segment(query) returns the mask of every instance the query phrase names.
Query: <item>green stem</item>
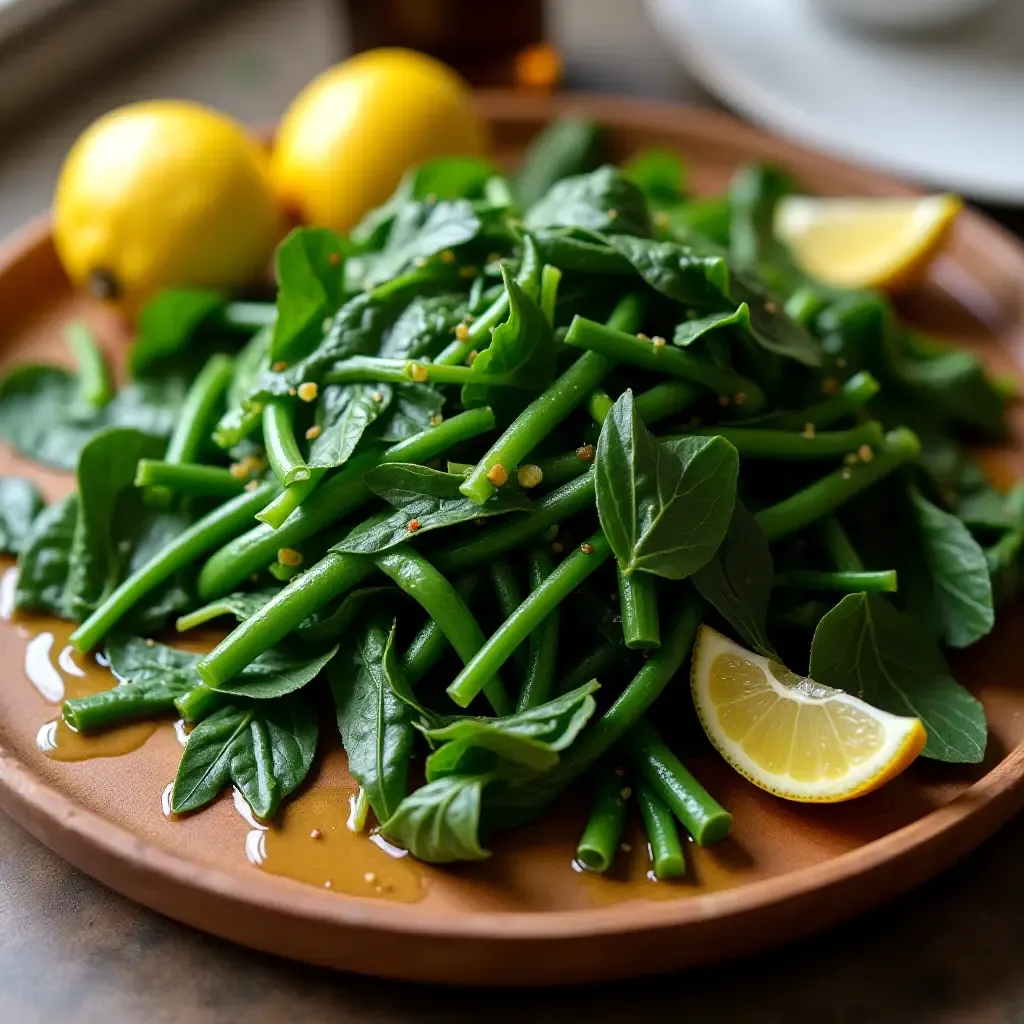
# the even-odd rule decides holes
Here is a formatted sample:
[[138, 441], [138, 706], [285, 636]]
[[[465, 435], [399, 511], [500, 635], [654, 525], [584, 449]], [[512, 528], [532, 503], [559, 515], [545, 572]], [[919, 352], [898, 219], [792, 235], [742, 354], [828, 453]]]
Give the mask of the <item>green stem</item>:
[[634, 403], [635, 410], [646, 426], [650, 427], [654, 424], [685, 410], [700, 400], [702, 393], [699, 388], [684, 380], [666, 380], [636, 395]]
[[314, 492], [327, 474], [327, 469], [314, 467], [309, 469], [309, 477], [286, 487], [263, 509], [254, 518], [275, 530], [280, 528], [284, 523]]
[[[485, 644], [484, 634], [468, 607], [448, 580], [431, 565], [424, 557], [407, 546], [374, 557], [375, 565], [423, 607], [430, 618], [434, 619], [465, 664], [471, 664]], [[512, 706], [497, 674], [498, 665], [481, 684], [473, 695], [484, 690], [496, 714], [502, 716], [511, 714]]]
[[659, 440], [670, 443], [684, 436], [721, 436], [734, 445], [742, 458], [790, 460], [833, 458], [856, 452], [865, 444], [874, 451], [882, 446], [884, 437], [880, 424], [870, 421], [849, 430], [809, 434], [790, 431], [728, 426], [716, 426], [695, 428], [682, 435], [659, 437]]
[[264, 444], [269, 462], [275, 474], [285, 487], [297, 482], [310, 480], [311, 473], [298, 447], [293, 428], [294, 403], [278, 399], [271, 399], [264, 408], [262, 418]]
[[920, 451], [920, 443], [916, 435], [906, 428], [898, 428], [886, 435], [883, 446], [877, 451], [869, 462], [860, 462], [833, 472], [786, 499], [756, 514], [757, 521], [769, 541], [774, 541], [798, 531], [832, 512], [846, 501], [877, 482], [903, 465], [916, 459]]
[[142, 459], [138, 463], [134, 483], [136, 487], [161, 487], [173, 492], [216, 497], [228, 497], [243, 493], [246, 482], [237, 478], [226, 468], [194, 464], [175, 464], [160, 460]]
[[[429, 615], [426, 621], [414, 638], [402, 659], [402, 670], [412, 688], [438, 663], [450, 646], [448, 639], [436, 621]], [[464, 574], [455, 583], [455, 589], [461, 599], [469, 606], [480, 583], [479, 574]]]
[[624, 641], [627, 648], [637, 650], [649, 650], [660, 646], [659, 616], [655, 578], [649, 574], [640, 572], [627, 576], [617, 567], [619, 601]]
[[201, 451], [222, 411], [224, 396], [231, 381], [233, 372], [233, 361], [227, 356], [219, 354], [213, 356], [206, 362], [188, 390], [166, 450], [164, 461], [171, 463], [189, 463], [198, 461]]
[[585, 460], [580, 458], [576, 451], [572, 451], [540, 460], [536, 463], [543, 473], [543, 484], [551, 486], [560, 486], [585, 474], [593, 466], [593, 460]]
[[644, 824], [650, 849], [655, 877], [659, 880], [681, 877], [685, 874], [685, 859], [674, 817], [669, 808], [647, 784], [637, 786], [637, 801]]
[[220, 320], [224, 326], [253, 332], [275, 324], [277, 313], [276, 303], [268, 302], [230, 302], [223, 309], [220, 316]]
[[777, 574], [773, 585], [785, 588], [830, 591], [845, 593], [871, 593], [876, 592], [897, 593], [897, 574], [895, 570], [866, 571], [826, 571], [788, 570]]
[[180, 569], [192, 563], [208, 551], [223, 544], [235, 536], [274, 490], [274, 484], [264, 484], [255, 491], [244, 493], [228, 501], [200, 519], [177, 537], [145, 565], [122, 582], [71, 635], [70, 642], [80, 653], [90, 650], [146, 595]]
[[540, 307], [550, 326], [554, 327], [554, 321], [558, 289], [562, 276], [562, 272], [559, 268], [546, 263], [542, 268], [541, 279]]
[[870, 373], [860, 372], [851, 377], [843, 385], [839, 393], [801, 411], [775, 413], [763, 418], [764, 426], [786, 430], [802, 430], [809, 424], [815, 427], [829, 426], [849, 416], [876, 396], [881, 386]]
[[845, 531], [838, 520], [833, 514], [824, 518], [819, 526], [827, 550], [836, 568], [841, 571], [850, 572], [862, 572], [866, 567]]
[[337, 384], [357, 382], [407, 383], [413, 381], [446, 384], [466, 384], [472, 379], [472, 368], [468, 366], [450, 365], [414, 360], [402, 360], [356, 356], [338, 363], [326, 375], [324, 379], [326, 384]]
[[[502, 465], [510, 477], [521, 460], [541, 442], [575, 409], [582, 404], [610, 371], [615, 363], [599, 354], [588, 351], [582, 355], [539, 396], [524, 409], [484, 456], [473, 471], [460, 487], [460, 492], [480, 505], [496, 490], [488, 477], [494, 466]], [[620, 301], [609, 321], [618, 324], [639, 323], [643, 310], [643, 300], [639, 295], [629, 294]]]
[[732, 816], [714, 800], [689, 772], [646, 720], [640, 720], [625, 738], [625, 747], [646, 782], [668, 806], [685, 827], [698, 845], [704, 846], [720, 841], [728, 836], [732, 825]]
[[200, 683], [174, 701], [174, 706], [187, 723], [195, 723], [207, 717], [215, 710], [231, 702], [231, 696], [212, 689]]
[[323, 559], [296, 577], [273, 599], [242, 622], [219, 644], [197, 664], [197, 670], [202, 680], [213, 689], [223, 685], [243, 671], [258, 656], [297, 629], [304, 620], [336, 597], [359, 584], [374, 571], [373, 561], [367, 556], [328, 552]]
[[743, 410], [750, 414], [756, 413], [764, 404], [764, 394], [756, 383], [730, 370], [707, 363], [671, 345], [655, 346], [651, 341], [640, 339], [634, 334], [616, 330], [576, 315], [565, 338], [565, 345], [597, 353], [614, 362], [621, 362], [654, 372], [694, 381], [723, 396], [742, 404]]
[[153, 717], [174, 711], [173, 701], [165, 691], [159, 696], [143, 692], [139, 688], [128, 686], [116, 686], [111, 689], [83, 697], [64, 700], [62, 707], [62, 714], [67, 724], [80, 733], [109, 728], [133, 720]]
[[[506, 619], [512, 615], [522, 602], [523, 594], [510, 564], [505, 558], [500, 558], [491, 563], [488, 571], [502, 620]], [[525, 679], [529, 655], [528, 642], [517, 647], [513, 657], [518, 681], [521, 689]]]
[[82, 321], [73, 321], [65, 327], [65, 341], [77, 365], [79, 382], [78, 401], [87, 408], [101, 409], [107, 405], [113, 397], [114, 391], [106, 361], [93, 333]]
[[597, 646], [586, 653], [557, 683], [554, 689], [556, 695], [567, 693], [594, 679], [600, 680], [619, 665], [623, 654], [623, 646], [603, 639]]
[[464, 364], [470, 353], [475, 350], [481, 350], [489, 345], [493, 329], [503, 322], [507, 316], [509, 308], [508, 292], [503, 290], [487, 309], [470, 325], [467, 337], [461, 341], [456, 340], [447, 346], [435, 359], [434, 365], [457, 366]]
[[598, 388], [591, 393], [587, 400], [587, 412], [598, 425], [601, 426], [614, 405], [614, 401], [603, 388]]
[[473, 657], [447, 689], [449, 696], [461, 707], [467, 707], [489, 679], [496, 674], [516, 649], [565, 598], [611, 556], [611, 549], [603, 533], [598, 531], [578, 549], [568, 556], [541, 585], [526, 598], [513, 615], [504, 622]]
[[[521, 712], [548, 702], [553, 692], [559, 642], [560, 609], [556, 607], [529, 636], [529, 660], [516, 711]], [[537, 591], [556, 569], [546, 546], [535, 546], [529, 552], [529, 567], [531, 591]]]
[[620, 768], [609, 765], [600, 771], [594, 792], [590, 813], [576, 851], [576, 860], [585, 868], [596, 873], [603, 873], [610, 868], [618, 851], [627, 816], [628, 806], [623, 772]]

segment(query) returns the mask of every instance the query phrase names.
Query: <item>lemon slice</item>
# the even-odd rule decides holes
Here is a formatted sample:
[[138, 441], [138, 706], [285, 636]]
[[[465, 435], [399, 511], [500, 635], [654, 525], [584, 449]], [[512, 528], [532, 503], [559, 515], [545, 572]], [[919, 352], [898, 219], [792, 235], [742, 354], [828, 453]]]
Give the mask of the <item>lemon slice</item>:
[[701, 627], [693, 654], [691, 683], [695, 705], [704, 728], [713, 745], [736, 770], [754, 784], [778, 796], [801, 802], [838, 802], [864, 795], [898, 775], [916, 758], [925, 744], [926, 734], [920, 720], [884, 712], [855, 697], [791, 673], [781, 665], [750, 652], [708, 627]]
[[871, 198], [825, 199], [803, 196], [790, 196], [781, 200], [776, 210], [774, 229], [777, 237], [789, 246], [797, 262], [806, 272], [824, 282], [847, 288], [876, 288], [892, 290], [909, 285], [919, 279], [942, 244], [952, 222], [962, 207], [962, 201], [956, 196], [944, 194], [918, 198]]

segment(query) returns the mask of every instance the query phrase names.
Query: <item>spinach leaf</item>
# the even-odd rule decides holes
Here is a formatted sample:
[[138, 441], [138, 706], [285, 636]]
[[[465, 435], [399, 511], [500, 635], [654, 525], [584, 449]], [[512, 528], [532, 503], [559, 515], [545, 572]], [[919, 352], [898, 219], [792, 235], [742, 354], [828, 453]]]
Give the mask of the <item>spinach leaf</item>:
[[77, 496], [73, 494], [45, 508], [36, 518], [21, 550], [18, 561], [19, 572], [15, 594], [15, 606], [18, 610], [46, 612], [63, 619], [74, 619], [67, 587], [71, 551], [78, 511]]
[[434, 530], [485, 517], [530, 509], [533, 503], [521, 493], [510, 489], [497, 491], [483, 506], [463, 496], [459, 491], [463, 476], [438, 471], [415, 464], [392, 463], [378, 466], [364, 475], [363, 482], [397, 510], [387, 518], [371, 519], [357, 526], [332, 548], [337, 551], [368, 554], [382, 551], [406, 542], [412, 537]]
[[502, 275], [510, 300], [509, 318], [494, 330], [489, 346], [481, 352], [472, 363], [473, 381], [463, 386], [461, 400], [467, 408], [489, 405], [510, 418], [523, 408], [531, 397], [529, 393], [542, 391], [551, 383], [556, 371], [557, 351], [553, 342], [550, 325], [539, 305], [509, 273], [503, 264]]
[[227, 301], [222, 293], [205, 289], [179, 288], [161, 291], [140, 310], [137, 320], [137, 335], [128, 352], [129, 367], [133, 378], [154, 374], [185, 351], [201, 326], [224, 308]]
[[450, 775], [429, 783], [405, 797], [393, 815], [382, 823], [381, 830], [386, 837], [409, 851], [416, 858], [429, 863], [447, 863], [485, 859], [491, 855], [479, 845], [480, 818], [483, 789], [490, 780], [488, 775]]
[[216, 687], [211, 688], [223, 693], [262, 701], [285, 696], [301, 689], [314, 680], [339, 651], [337, 645], [324, 653], [312, 658], [275, 648], [264, 651], [238, 675]]
[[224, 786], [234, 782], [256, 815], [265, 819], [273, 816], [281, 800], [299, 786], [307, 774], [315, 753], [318, 732], [316, 715], [300, 695], [293, 695], [245, 708], [230, 706], [218, 710], [199, 723], [190, 733], [175, 777], [171, 801], [174, 813], [193, 811], [212, 801]]
[[336, 233], [326, 228], [302, 227], [293, 230], [276, 249], [275, 270], [278, 288], [276, 321], [273, 327], [269, 350], [271, 362], [292, 362], [307, 355], [323, 335], [322, 323], [341, 307], [343, 299], [345, 242]]
[[[413, 731], [410, 708], [394, 693], [383, 665], [394, 640], [394, 624], [389, 630], [379, 617], [370, 619], [346, 655], [333, 663], [328, 673], [336, 707], [338, 726], [348, 758], [348, 770], [363, 788], [379, 821], [385, 822], [398, 811], [407, 790], [407, 773], [413, 745]], [[392, 679], [397, 669], [393, 658], [390, 664]]]
[[32, 524], [44, 507], [43, 497], [33, 483], [26, 479], [14, 477], [0, 477], [0, 553], [19, 553], [25, 545], [31, 532]]
[[590, 173], [562, 179], [554, 184], [547, 193], [528, 210], [525, 220], [528, 229], [564, 227], [583, 228], [610, 234], [646, 237], [651, 234], [651, 224], [643, 193], [622, 171], [607, 165]]
[[221, 449], [232, 449], [255, 431], [260, 422], [260, 410], [245, 408], [245, 401], [263, 374], [269, 371], [270, 363], [269, 353], [271, 333], [267, 327], [255, 333], [235, 358], [232, 379], [226, 395], [227, 411], [222, 415], [213, 432], [213, 440]]
[[730, 624], [749, 647], [768, 657], [775, 657], [767, 632], [767, 617], [774, 576], [774, 567], [770, 547], [754, 516], [737, 500], [724, 541], [710, 561], [691, 576], [696, 589]]
[[157, 684], [174, 690], [177, 696], [195, 686], [199, 681], [195, 666], [202, 656], [138, 637], [115, 635], [106, 640], [105, 653], [112, 671], [122, 684]]
[[379, 586], [361, 588], [348, 593], [335, 608], [327, 607], [313, 614], [298, 627], [301, 641], [314, 643], [337, 639], [347, 630], [366, 607], [368, 602], [375, 601], [378, 605], [386, 599], [395, 597], [403, 593], [396, 588], [389, 586]]
[[531, 773], [544, 772], [558, 763], [558, 753], [569, 747], [594, 713], [597, 704], [593, 696], [600, 684], [594, 680], [570, 692], [539, 706], [502, 718], [482, 718], [460, 717], [447, 723], [422, 729], [431, 745], [441, 745], [427, 760], [427, 780], [431, 781], [460, 771], [466, 754], [472, 751], [486, 752], [492, 756], [486, 770], [497, 770], [502, 761]]
[[992, 630], [995, 620], [992, 587], [984, 551], [958, 517], [939, 508], [926, 499], [915, 486], [908, 491], [920, 533], [923, 555], [928, 567], [933, 590], [935, 620], [943, 640], [952, 647], [967, 647]]
[[451, 340], [456, 325], [463, 320], [466, 309], [464, 297], [459, 294], [443, 294], [439, 295], [418, 295], [413, 298], [386, 332], [380, 346], [379, 355], [384, 358], [403, 359], [416, 359], [435, 356]]
[[537, 229], [533, 235], [546, 263], [556, 266], [565, 271], [576, 271], [591, 275], [606, 275], [627, 276], [633, 273], [633, 265], [621, 252], [597, 233], [576, 228]]
[[595, 482], [599, 522], [625, 574], [639, 570], [681, 580], [706, 565], [722, 543], [730, 523], [735, 503], [739, 462], [736, 450], [725, 438], [684, 438], [672, 445], [659, 443], [644, 426], [636, 412], [631, 390], [622, 394], [606, 418], [599, 437], [595, 463]]
[[309, 467], [329, 469], [343, 465], [352, 455], [368, 427], [387, 409], [392, 397], [391, 385], [357, 383], [345, 385], [330, 385], [324, 388], [317, 409], [317, 424], [322, 430], [311, 444], [307, 461]]
[[158, 458], [166, 447], [162, 439], [133, 429], [113, 428], [101, 432], [85, 444], [79, 456], [77, 474], [79, 508], [72, 548], [68, 584], [71, 606], [76, 615], [82, 617], [100, 604], [118, 584], [137, 526], [142, 507], [142, 494], [134, 486], [136, 467], [140, 458]]
[[923, 754], [938, 760], [962, 763], [978, 763], [983, 759], [986, 743], [986, 724], [983, 706], [953, 678], [942, 654], [924, 627], [915, 619], [891, 606], [880, 594], [849, 594], [818, 623], [811, 648], [810, 673], [818, 682], [847, 691], [884, 710], [920, 718], [929, 736]]
[[706, 255], [687, 245], [677, 242], [659, 241], [623, 235], [609, 238], [609, 242], [630, 262], [646, 283], [659, 292], [678, 302], [694, 307], [721, 307], [723, 297], [729, 296], [730, 273], [724, 256], [716, 254]]
[[685, 199], [688, 172], [685, 164], [678, 154], [671, 150], [652, 148], [637, 153], [623, 166], [623, 171], [641, 190], [649, 203], [656, 208], [674, 207]]
[[156, 381], [142, 381], [124, 386], [105, 408], [84, 411], [78, 401], [79, 380], [76, 375], [59, 366], [24, 364], [13, 368], [0, 383], [0, 437], [20, 453], [40, 462], [63, 469], [74, 469], [83, 446], [99, 431], [112, 426], [132, 427], [165, 438], [172, 431], [186, 388], [183, 378], [168, 376]]
[[[191, 583], [194, 573], [193, 569], [187, 567], [180, 570], [134, 606], [125, 621], [125, 626], [144, 634], [156, 632], [164, 626], [169, 618], [188, 608], [193, 600]], [[142, 515], [139, 531], [123, 574], [126, 578], [139, 570], [191, 525], [193, 517], [183, 508], [176, 510], [146, 510]]]
[[601, 139], [600, 129], [594, 121], [577, 117], [568, 117], [552, 122], [533, 139], [526, 153], [521, 170], [513, 181], [513, 188], [521, 208], [527, 211], [550, 190], [555, 183], [567, 177], [591, 171], [597, 165]]
[[392, 396], [390, 404], [376, 420], [370, 433], [375, 440], [391, 444], [404, 440], [437, 424], [445, 401], [444, 395], [430, 384], [411, 382], [390, 385]]
[[178, 619], [176, 626], [177, 631], [184, 632], [203, 625], [223, 616], [233, 616], [239, 623], [248, 618], [276, 596], [282, 588], [266, 588], [248, 592], [235, 592], [205, 605]]
[[706, 316], [689, 318], [676, 326], [673, 337], [674, 344], [684, 347], [691, 345], [709, 332], [722, 328], [735, 326], [750, 332], [750, 313], [746, 303], [741, 303], [734, 312], [727, 311], [710, 314]]

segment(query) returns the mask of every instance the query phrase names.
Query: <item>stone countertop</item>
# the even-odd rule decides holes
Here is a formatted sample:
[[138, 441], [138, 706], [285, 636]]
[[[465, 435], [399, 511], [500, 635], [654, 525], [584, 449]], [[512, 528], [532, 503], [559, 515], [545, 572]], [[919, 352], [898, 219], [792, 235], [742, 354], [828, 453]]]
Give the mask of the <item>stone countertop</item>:
[[[1024, 841], [1024, 818], [1013, 822], [980, 850], [934, 882], [859, 921], [759, 957], [677, 975], [577, 989], [503, 992], [441, 989], [349, 976], [282, 961], [216, 940], [137, 907], [64, 863], [0, 814], [0, 1020], [20, 1023], [205, 1022], [354, 1021], [366, 1024], [406, 1021], [619, 1021], [635, 1019], [795, 1024], [850, 1021], [980, 1024], [1024, 1020], [1024, 874], [1019, 867]], [[347, 42], [335, 0], [255, 0], [225, 5], [218, 17], [169, 33], [158, 48], [112, 70], [71, 100], [49, 104], [34, 117], [32, 127], [5, 138], [0, 166], [0, 237], [46, 206], [63, 151], [89, 120], [113, 106], [137, 98], [174, 94], [211, 103], [254, 123], [271, 121], [311, 76], [344, 54]], [[709, 102], [669, 55], [643, 14], [640, 0], [555, 0], [552, 6], [553, 33], [565, 54], [570, 86], [692, 102]]]

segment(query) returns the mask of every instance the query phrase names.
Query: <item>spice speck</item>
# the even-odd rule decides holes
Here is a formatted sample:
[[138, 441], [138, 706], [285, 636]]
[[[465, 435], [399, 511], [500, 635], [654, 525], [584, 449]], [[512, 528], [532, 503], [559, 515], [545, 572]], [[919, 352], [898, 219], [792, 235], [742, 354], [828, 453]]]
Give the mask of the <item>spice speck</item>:
[[486, 479], [495, 487], [501, 487], [508, 481], [508, 474], [504, 467], [501, 463], [497, 463], [489, 469], [486, 475]]
[[278, 550], [277, 555], [278, 560], [281, 564], [292, 567], [298, 566], [302, 564], [303, 558], [302, 554], [295, 549], [286, 547]]
[[314, 440], [322, 434], [322, 427], [319, 425], [313, 425], [306, 430], [304, 435], [307, 440]]
[[593, 462], [595, 455], [595, 450], [593, 444], [587, 443], [577, 448], [575, 453], [577, 458], [586, 462]]
[[529, 490], [542, 482], [544, 474], [541, 468], [534, 464], [522, 464], [517, 471], [517, 478], [519, 485]]
[[304, 382], [298, 388], [298, 397], [305, 402], [311, 402], [315, 401], [319, 393], [318, 385], [314, 382]]

